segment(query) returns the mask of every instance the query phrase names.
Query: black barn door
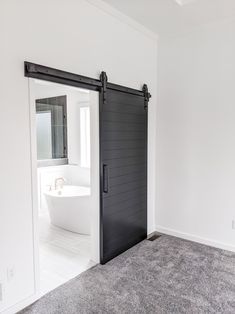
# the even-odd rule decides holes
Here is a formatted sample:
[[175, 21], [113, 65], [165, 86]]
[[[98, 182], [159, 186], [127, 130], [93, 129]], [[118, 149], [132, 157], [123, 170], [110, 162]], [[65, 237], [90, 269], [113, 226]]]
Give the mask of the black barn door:
[[123, 252], [147, 237], [147, 108], [144, 97], [123, 92], [107, 89], [105, 97], [105, 101], [100, 103], [100, 152], [101, 176], [101, 263], [105, 263], [119, 254]]

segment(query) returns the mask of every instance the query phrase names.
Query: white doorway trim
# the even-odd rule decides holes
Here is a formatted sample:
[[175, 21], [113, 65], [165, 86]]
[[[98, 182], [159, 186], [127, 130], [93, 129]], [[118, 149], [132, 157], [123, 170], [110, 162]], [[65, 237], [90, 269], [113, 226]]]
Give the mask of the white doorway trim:
[[[90, 103], [91, 125], [91, 189], [93, 201], [97, 206], [92, 207], [91, 238], [91, 260], [96, 263], [100, 263], [100, 191], [99, 182], [100, 178], [99, 173], [99, 92], [90, 91]], [[32, 200], [33, 234], [34, 276], [34, 286], [35, 300], [40, 298], [40, 272], [39, 249], [39, 227], [38, 229], [39, 221], [38, 216], [39, 212], [38, 205], [38, 195], [37, 172], [36, 123], [36, 109], [35, 104], [34, 83], [35, 85], [34, 79], [28, 78], [29, 99], [30, 113], [29, 120], [30, 118], [30, 141], [31, 163], [31, 188]]]

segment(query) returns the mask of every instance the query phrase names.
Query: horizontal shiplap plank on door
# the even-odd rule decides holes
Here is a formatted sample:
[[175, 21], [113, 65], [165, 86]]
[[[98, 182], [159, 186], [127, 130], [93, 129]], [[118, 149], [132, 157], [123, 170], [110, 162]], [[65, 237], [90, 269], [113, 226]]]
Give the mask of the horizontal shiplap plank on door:
[[105, 166], [105, 173], [102, 178], [105, 182], [106, 190], [102, 192], [101, 219], [102, 250], [101, 255], [103, 261], [106, 261], [115, 256], [147, 237], [147, 111], [144, 105], [144, 98], [139, 96], [127, 94], [120, 92], [108, 90], [106, 104], [101, 107], [101, 136], [100, 140], [101, 146], [101, 168]]

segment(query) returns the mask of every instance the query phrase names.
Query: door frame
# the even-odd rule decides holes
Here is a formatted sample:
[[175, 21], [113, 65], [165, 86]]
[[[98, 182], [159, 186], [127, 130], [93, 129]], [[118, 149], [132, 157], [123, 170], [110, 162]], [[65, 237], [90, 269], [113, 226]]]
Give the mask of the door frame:
[[[115, 84], [109, 82], [105, 72], [101, 72], [100, 79], [95, 79], [57, 69], [33, 63], [25, 61], [24, 64], [24, 76], [30, 78], [48, 81], [65, 85], [77, 87], [99, 92], [99, 111], [102, 105], [106, 100], [106, 93], [107, 89], [114, 90], [130, 94], [139, 96], [144, 98], [144, 106], [148, 107], [148, 102], [151, 97], [146, 84], [143, 85], [143, 89], [139, 90]], [[32, 109], [33, 96], [30, 90], [32, 90], [31, 80], [29, 80], [29, 91], [30, 114], [31, 128], [30, 137], [31, 147], [31, 184], [33, 215], [34, 258], [35, 278], [35, 293], [39, 293], [39, 256], [38, 233], [38, 220], [37, 213], [38, 215], [37, 204], [37, 187], [34, 183], [37, 178], [37, 173], [35, 172], [37, 159], [35, 154], [36, 150], [36, 140], [33, 139], [33, 131], [35, 131], [35, 123], [32, 119], [35, 113]], [[100, 250], [102, 250], [101, 236], [102, 228], [102, 218], [101, 211], [99, 208], [99, 216], [100, 220], [99, 223], [100, 227], [99, 234], [99, 242]], [[103, 183], [102, 173], [104, 172], [100, 168], [99, 178], [100, 182], [101, 187]], [[101, 194], [103, 189], [100, 189], [100, 199], [99, 204], [101, 209], [102, 201]], [[149, 187], [148, 189], [148, 199], [153, 198], [154, 195], [149, 196]], [[100, 144], [99, 146], [99, 159], [101, 153]], [[148, 174], [149, 172], [149, 162], [147, 162]], [[148, 208], [147, 204], [147, 215], [149, 215]], [[149, 144], [149, 131], [148, 133], [148, 142]], [[148, 187], [150, 180], [148, 176]], [[150, 149], [148, 144], [148, 154]], [[100, 259], [101, 254], [99, 254], [99, 263]], [[101, 163], [99, 162], [99, 168]], [[149, 233], [153, 231], [152, 229]]]
[[[39, 213], [38, 190], [38, 175], [37, 171], [38, 167], [37, 157], [36, 128], [36, 108], [35, 106], [34, 79], [28, 78], [29, 102], [30, 136], [31, 181], [32, 208], [33, 234], [33, 253], [34, 275], [34, 291], [37, 299], [41, 297], [40, 280], [40, 257], [39, 248], [40, 250], [39, 241]], [[92, 209], [91, 232], [91, 260], [96, 263], [100, 263], [100, 243], [99, 239], [100, 229], [100, 215], [99, 200], [100, 196], [99, 185], [99, 153], [97, 157], [99, 150], [99, 136], [97, 135], [99, 132], [99, 96], [98, 92], [90, 93], [90, 112], [92, 124], [91, 125], [91, 136], [92, 140], [91, 155], [91, 169], [90, 173], [91, 181], [91, 186], [93, 193], [92, 198], [97, 205]], [[93, 181], [92, 178], [96, 178]]]

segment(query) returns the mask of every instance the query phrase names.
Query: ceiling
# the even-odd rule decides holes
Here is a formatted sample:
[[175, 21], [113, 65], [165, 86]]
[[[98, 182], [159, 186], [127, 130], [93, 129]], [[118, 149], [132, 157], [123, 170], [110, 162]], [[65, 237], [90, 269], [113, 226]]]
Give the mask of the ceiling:
[[[175, 0], [102, 0], [105, 2], [114, 7], [126, 15], [132, 18], [149, 29], [161, 36], [173, 36], [188, 32], [193, 30], [199, 26], [214, 21], [228, 18], [235, 17], [235, 0], [181, 0], [183, 1]], [[180, 1], [183, 5], [179, 5]]]

